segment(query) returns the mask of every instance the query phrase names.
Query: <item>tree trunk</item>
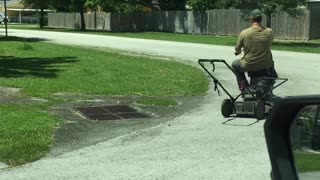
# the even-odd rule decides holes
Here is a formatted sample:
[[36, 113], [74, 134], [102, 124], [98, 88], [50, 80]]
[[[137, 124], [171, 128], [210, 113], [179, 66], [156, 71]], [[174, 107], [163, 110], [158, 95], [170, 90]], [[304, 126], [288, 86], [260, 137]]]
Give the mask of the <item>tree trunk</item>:
[[81, 30], [81, 31], [85, 31], [86, 30], [85, 25], [84, 13], [84, 9], [82, 8], [80, 12], [80, 16], [81, 20], [80, 18], [81, 24], [81, 28], [80, 26]]
[[44, 25], [44, 10], [45, 9], [41, 8], [40, 13], [40, 20], [39, 24], [41, 29], [43, 29]]

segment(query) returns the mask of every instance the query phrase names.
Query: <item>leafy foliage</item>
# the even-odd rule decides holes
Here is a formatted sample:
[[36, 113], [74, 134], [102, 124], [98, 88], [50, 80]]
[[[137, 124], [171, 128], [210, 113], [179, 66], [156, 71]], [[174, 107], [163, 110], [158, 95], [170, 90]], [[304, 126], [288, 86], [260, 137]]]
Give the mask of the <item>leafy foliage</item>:
[[245, 16], [249, 14], [246, 12], [249, 12], [254, 9], [260, 9], [267, 17], [267, 26], [271, 28], [271, 15], [275, 13], [284, 12], [286, 12], [292, 16], [296, 16], [301, 14], [302, 13], [301, 9], [298, 8], [299, 5], [303, 5], [306, 4], [306, 0], [261, 0], [257, 1], [253, 0], [235, 0], [234, 2], [235, 8], [237, 8], [243, 10]]
[[[85, 31], [84, 15], [83, 15], [85, 7], [86, 8], [96, 11], [98, 7], [105, 12], [125, 12], [123, 13], [140, 12], [145, 8], [149, 8], [153, 10], [185, 10], [186, 4], [191, 7], [195, 11], [201, 11], [211, 9], [218, 9], [237, 8], [242, 10], [245, 17], [251, 10], [256, 9], [260, 9], [267, 17], [267, 26], [270, 27], [271, 25], [271, 14], [279, 12], [286, 12], [293, 16], [301, 15], [301, 12], [297, 6], [306, 4], [306, 0], [258, 0], [260, 1], [252, 0], [156, 0], [158, 1], [150, 0], [22, 0], [22, 2], [25, 6], [34, 7], [41, 9], [52, 7], [58, 11], [63, 12], [73, 11], [76, 12], [80, 12], [81, 16], [81, 29]], [[43, 26], [43, 15], [41, 19], [41, 27]]]
[[214, 9], [215, 8], [216, 0], [188, 0], [188, 5], [190, 5], [191, 6], [193, 10], [197, 11], [201, 11], [210, 9]]
[[45, 24], [45, 20], [44, 20], [45, 18], [44, 17], [45, 15], [43, 10], [47, 8], [49, 8], [50, 2], [51, 4], [51, 0], [22, 0], [21, 2], [24, 6], [29, 7], [36, 8], [34, 9], [39, 9], [41, 10], [40, 15], [40, 20], [39, 22], [40, 28], [43, 28]]
[[158, 0], [160, 9], [163, 10], [184, 10], [186, 5], [187, 0]]
[[87, 0], [71, 0], [71, 9], [73, 9], [75, 11], [80, 13], [80, 20], [81, 18], [80, 24], [81, 22], [80, 29], [83, 31], [85, 31], [85, 27], [84, 12], [85, 5]]
[[296, 124], [299, 126], [294, 128], [300, 128], [301, 130], [299, 133], [299, 137], [300, 137], [297, 142], [293, 143], [293, 145], [298, 147], [298, 150], [302, 146], [308, 147], [313, 149], [318, 150], [320, 149], [320, 143], [319, 139], [320, 133], [320, 127], [319, 120], [320, 106], [307, 106], [299, 113], [299, 117], [296, 120]]
[[135, 12], [142, 11], [144, 7], [149, 8], [153, 10], [158, 10], [155, 5], [159, 5], [160, 10], [184, 10], [186, 5], [186, 0], [158, 0], [158, 4], [154, 3], [154, 1], [152, 0], [98, 0], [98, 3], [105, 12]]
[[129, 3], [132, 1], [118, 0], [98, 0], [98, 3], [100, 7], [101, 7], [104, 12], [123, 12], [127, 13], [134, 12], [142, 11], [143, 7], [143, 6], [137, 4]]
[[84, 10], [86, 2], [88, 1], [85, 0], [71, 0], [71, 9], [77, 11]]
[[85, 5], [86, 7], [90, 9], [95, 11], [97, 9], [99, 5], [99, 0], [86, 0]]
[[271, 25], [271, 15], [274, 13], [282, 12], [286, 12], [291, 15], [294, 16], [300, 15], [303, 12], [297, 7], [300, 5], [304, 5], [306, 4], [306, 0], [252, 0], [188, 0], [187, 3], [192, 9], [196, 11], [200, 11], [212, 9], [219, 9], [223, 8], [225, 9], [230, 8], [234, 8], [241, 9], [243, 13], [243, 17], [244, 19], [248, 18], [248, 13], [255, 9], [260, 9], [267, 17], [267, 26], [270, 27]]
[[261, 0], [257, 1], [253, 0], [235, 0], [234, 3], [235, 7], [243, 10], [247, 9], [251, 10], [255, 9], [259, 9], [265, 14], [270, 14], [285, 11], [283, 12], [288, 12], [289, 14], [294, 16], [295, 15], [299, 14], [298, 7], [298, 5], [302, 5], [306, 4], [306, 0]]
[[221, 8], [223, 9], [232, 7], [233, 3], [233, 1], [231, 0], [188, 0], [187, 3], [188, 5], [192, 7], [192, 9], [196, 11], [200, 11], [212, 9], [216, 9]]
[[48, 7], [51, 2], [51, 0], [21, 0], [21, 2], [24, 6], [28, 6], [34, 8], [48, 8]]
[[51, 4], [52, 2], [51, 6], [58, 12], [70, 12], [71, 8], [70, 10], [71, 6], [71, 0], [51, 0]]

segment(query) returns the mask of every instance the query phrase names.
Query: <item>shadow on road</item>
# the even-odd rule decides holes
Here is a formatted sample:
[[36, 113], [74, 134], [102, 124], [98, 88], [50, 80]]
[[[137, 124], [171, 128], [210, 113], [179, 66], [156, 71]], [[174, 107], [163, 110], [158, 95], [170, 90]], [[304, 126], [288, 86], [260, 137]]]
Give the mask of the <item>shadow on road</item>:
[[[255, 118], [249, 117], [239, 116], [236, 116], [232, 117], [222, 123], [223, 125], [236, 126], [242, 126], [246, 127], [251, 126], [261, 121], [262, 120], [256, 120]], [[245, 124], [241, 121], [245, 119], [248, 120], [248, 118], [252, 118], [250, 120], [252, 119], [253, 122]], [[236, 120], [240, 122], [239, 123], [235, 123]]]

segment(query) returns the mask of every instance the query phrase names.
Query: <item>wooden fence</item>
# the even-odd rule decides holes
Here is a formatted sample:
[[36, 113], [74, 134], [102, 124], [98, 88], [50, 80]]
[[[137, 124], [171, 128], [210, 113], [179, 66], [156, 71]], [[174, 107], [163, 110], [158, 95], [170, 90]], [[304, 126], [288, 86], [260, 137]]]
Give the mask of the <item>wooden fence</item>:
[[271, 26], [273, 30], [274, 35], [276, 38], [287, 39], [310, 39], [310, 13], [309, 11], [305, 11], [303, 15], [295, 17], [290, 16], [286, 13], [280, 13], [273, 15], [271, 22]]
[[320, 38], [320, 6], [315, 6], [310, 9], [310, 39], [313, 39]]
[[[185, 11], [162, 11], [147, 13], [130, 13], [132, 14], [115, 13], [95, 14], [85, 14], [85, 23], [87, 29], [95, 30], [103, 30], [115, 32], [122, 32], [127, 31], [131, 32], [142, 31], [158, 31], [182, 33], [195, 34], [203, 34], [220, 35], [237, 36], [243, 29], [247, 28], [249, 24], [241, 18], [241, 11], [236, 9], [220, 9], [216, 10], [210, 10], [201, 12]], [[310, 39], [310, 13], [307, 9], [303, 15], [296, 18], [292, 17], [285, 13], [276, 14], [272, 18], [272, 30], [273, 28], [275, 38], [290, 39]], [[55, 28], [63, 28], [80, 29], [80, 18], [79, 14], [73, 13], [48, 13], [48, 26]], [[265, 17], [263, 18], [263, 23], [266, 24]]]

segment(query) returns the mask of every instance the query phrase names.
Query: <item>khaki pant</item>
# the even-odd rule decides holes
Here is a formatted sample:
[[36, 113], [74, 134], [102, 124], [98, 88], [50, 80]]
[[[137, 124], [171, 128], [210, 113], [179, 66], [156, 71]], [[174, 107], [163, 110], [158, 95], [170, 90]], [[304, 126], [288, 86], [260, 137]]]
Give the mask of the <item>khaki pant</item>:
[[[246, 78], [245, 74], [246, 70], [241, 66], [240, 59], [238, 60], [233, 61], [232, 66], [233, 69], [236, 75], [238, 86], [240, 91], [243, 91], [245, 87], [247, 87], [249, 84]], [[273, 78], [278, 78], [278, 75], [273, 65], [272, 67], [268, 69], [269, 74], [268, 77]]]

